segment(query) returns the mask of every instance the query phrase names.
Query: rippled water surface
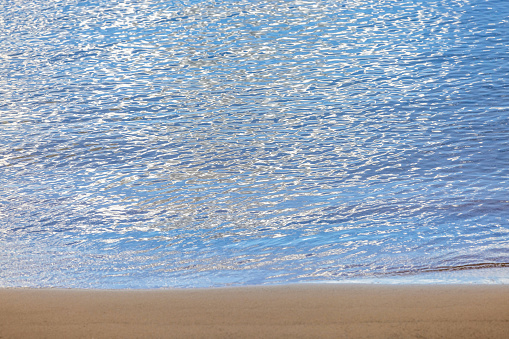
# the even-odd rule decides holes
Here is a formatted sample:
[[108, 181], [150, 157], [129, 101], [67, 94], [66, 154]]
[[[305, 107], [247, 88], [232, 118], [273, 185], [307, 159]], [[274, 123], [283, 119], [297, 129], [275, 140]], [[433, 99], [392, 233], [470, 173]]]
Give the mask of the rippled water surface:
[[268, 0], [264, 1], [68, 0], [0, 1], [0, 286], [46, 286], [106, 288], [189, 287], [346, 280], [370, 277], [413, 277], [432, 272], [509, 266], [509, 2], [505, 0], [384, 1], [380, 0], [312, 1]]

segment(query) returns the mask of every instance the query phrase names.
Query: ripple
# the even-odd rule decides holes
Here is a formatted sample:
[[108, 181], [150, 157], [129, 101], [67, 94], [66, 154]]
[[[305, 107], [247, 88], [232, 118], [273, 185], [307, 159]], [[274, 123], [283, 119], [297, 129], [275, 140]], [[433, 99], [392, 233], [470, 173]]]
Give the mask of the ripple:
[[388, 5], [375, 0], [302, 2], [298, 1], [86, 1], [62, 0], [52, 3], [35, 0], [0, 5], [0, 238], [4, 240], [0, 285], [118, 288], [215, 286], [351, 279], [366, 277], [416, 274], [464, 268], [506, 267], [508, 238], [507, 211], [509, 124], [507, 113], [509, 10], [502, 0], [480, 3], [473, 1], [402, 1]]

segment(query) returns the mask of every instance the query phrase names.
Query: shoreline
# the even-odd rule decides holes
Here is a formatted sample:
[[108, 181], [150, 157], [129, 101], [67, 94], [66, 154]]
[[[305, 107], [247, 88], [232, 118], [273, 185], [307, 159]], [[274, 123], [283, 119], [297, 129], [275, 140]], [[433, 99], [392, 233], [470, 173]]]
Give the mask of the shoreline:
[[297, 284], [291, 285], [190, 289], [128, 290], [35, 289], [25, 288], [0, 288], [0, 338], [183, 338], [291, 338], [415, 338], [419, 337], [434, 338], [509, 338], [509, 285], [417, 285], [347, 284]]

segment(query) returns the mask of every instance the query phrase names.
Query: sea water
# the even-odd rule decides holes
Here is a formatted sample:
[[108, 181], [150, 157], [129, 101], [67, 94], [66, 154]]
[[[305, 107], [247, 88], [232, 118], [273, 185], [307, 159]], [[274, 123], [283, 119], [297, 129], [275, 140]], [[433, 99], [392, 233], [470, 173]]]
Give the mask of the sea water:
[[0, 0], [0, 286], [122, 288], [196, 287], [311, 282], [393, 281], [416, 282], [431, 276], [447, 282], [458, 271], [469, 281], [508, 282], [509, 249], [509, 4], [507, 0], [416, 1], [351, 0], [319, 1], [268, 0], [215, 1], [117, 0]]

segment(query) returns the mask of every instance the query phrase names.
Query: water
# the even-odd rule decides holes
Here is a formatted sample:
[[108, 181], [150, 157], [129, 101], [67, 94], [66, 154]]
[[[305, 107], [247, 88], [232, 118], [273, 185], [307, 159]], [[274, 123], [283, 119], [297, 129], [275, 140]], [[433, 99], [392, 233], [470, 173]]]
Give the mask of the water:
[[338, 282], [388, 278], [412, 282], [437, 273], [471, 272], [498, 272], [508, 278], [509, 259], [509, 1], [436, 1], [288, 1], [164, 1], [0, 0], [0, 286], [121, 288], [196, 287], [326, 281]]

